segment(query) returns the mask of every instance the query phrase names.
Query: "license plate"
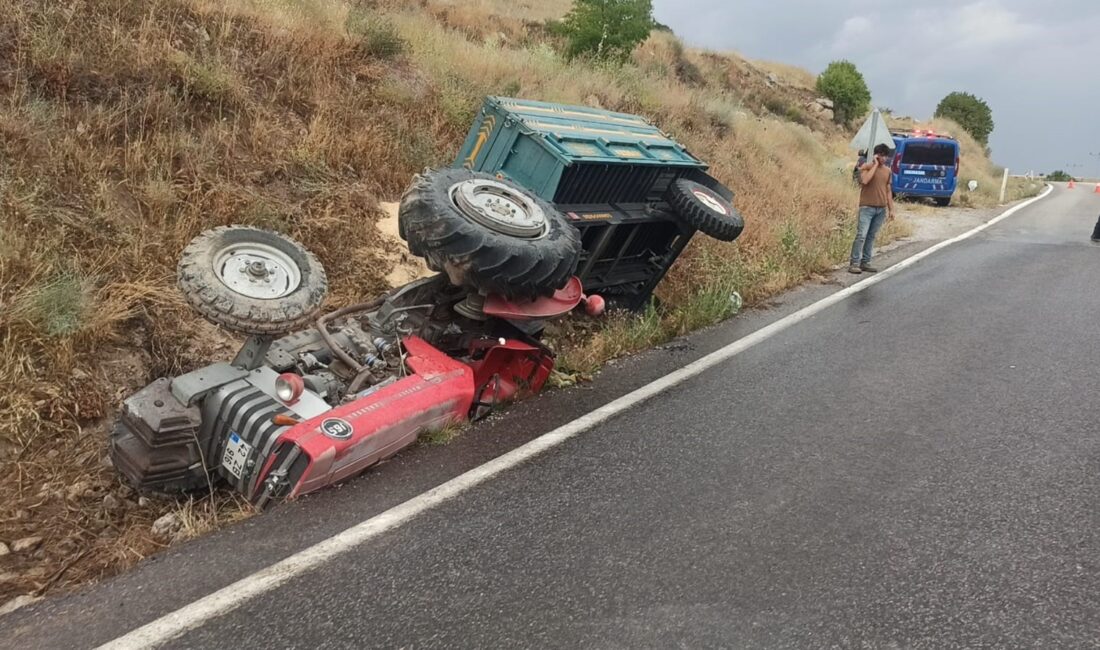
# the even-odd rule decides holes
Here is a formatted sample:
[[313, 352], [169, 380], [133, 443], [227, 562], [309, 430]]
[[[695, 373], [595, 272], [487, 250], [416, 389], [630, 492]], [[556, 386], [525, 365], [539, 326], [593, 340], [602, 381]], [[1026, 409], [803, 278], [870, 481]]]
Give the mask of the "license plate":
[[228, 440], [223, 456], [222, 465], [237, 479], [241, 478], [248, 458], [253, 448], [250, 444], [245, 441], [236, 433], [232, 433]]

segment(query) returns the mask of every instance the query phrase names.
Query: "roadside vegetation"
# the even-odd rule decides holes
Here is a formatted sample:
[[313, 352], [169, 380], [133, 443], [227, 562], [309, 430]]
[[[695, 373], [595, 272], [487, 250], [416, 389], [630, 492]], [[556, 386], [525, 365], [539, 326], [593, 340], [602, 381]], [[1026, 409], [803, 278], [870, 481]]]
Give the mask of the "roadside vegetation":
[[964, 92], [952, 92], [943, 98], [934, 112], [934, 118], [950, 119], [961, 127], [978, 143], [984, 147], [988, 146], [988, 139], [995, 127], [991, 109], [985, 101], [972, 94]]
[[816, 88], [820, 93], [834, 102], [836, 121], [843, 123], [864, 116], [870, 111], [871, 93], [862, 75], [851, 61], [841, 60], [830, 63], [817, 79]]
[[[158, 376], [173, 375], [232, 354], [237, 343], [188, 311], [174, 287], [175, 259], [186, 242], [205, 228], [236, 223], [275, 228], [296, 237], [319, 255], [330, 275], [333, 306], [385, 291], [402, 245], [378, 232], [379, 202], [396, 200], [416, 170], [451, 163], [484, 96], [498, 94], [584, 104], [646, 115], [712, 165], [712, 172], [734, 189], [749, 227], [735, 245], [698, 237], [660, 289], [661, 304], [639, 317], [617, 316], [601, 326], [580, 320], [557, 333], [567, 375], [591, 373], [607, 360], [716, 322], [732, 313], [731, 292], [738, 291], [749, 306], [827, 270], [842, 259], [850, 238], [855, 190], [850, 181], [849, 133], [835, 123], [802, 73], [734, 56], [688, 49], [670, 32], [657, 31], [617, 62], [565, 56], [563, 37], [547, 26], [572, 8], [568, 1], [425, 0], [421, 2], [326, 0], [0, 0], [0, 398], [0, 604], [16, 595], [38, 595], [107, 576], [172, 543], [249, 514], [239, 501], [225, 492], [194, 499], [143, 498], [123, 486], [105, 461], [107, 433], [120, 399]], [[972, 205], [988, 205], [993, 167], [965, 143], [964, 167], [981, 180]], [[887, 231], [887, 238], [906, 235], [904, 222]]]
[[547, 23], [551, 31], [565, 38], [566, 45], [562, 52], [568, 59], [587, 58], [591, 60], [623, 63], [628, 61], [636, 47], [647, 39], [656, 26], [652, 16], [652, 0], [576, 0], [572, 7], [560, 23], [553, 21]]

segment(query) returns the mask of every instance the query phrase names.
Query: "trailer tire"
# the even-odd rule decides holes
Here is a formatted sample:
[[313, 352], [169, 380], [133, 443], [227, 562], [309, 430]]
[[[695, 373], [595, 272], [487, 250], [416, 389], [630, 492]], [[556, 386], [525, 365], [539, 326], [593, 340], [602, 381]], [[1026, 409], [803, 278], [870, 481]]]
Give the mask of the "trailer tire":
[[564, 286], [575, 273], [581, 250], [580, 234], [555, 207], [525, 190], [491, 175], [462, 169], [436, 169], [418, 174], [402, 198], [399, 213], [399, 231], [413, 254], [425, 258], [429, 267], [446, 272], [453, 284], [510, 298], [531, 298], [550, 294]]
[[665, 199], [681, 221], [707, 235], [722, 241], [733, 241], [739, 237], [744, 227], [743, 219], [730, 202], [709, 188], [699, 183], [685, 179], [678, 179], [670, 185], [665, 195]]
[[280, 335], [311, 322], [322, 305], [327, 289], [327, 279], [321, 262], [298, 242], [272, 231], [240, 226], [226, 226], [205, 231], [191, 241], [180, 256], [177, 269], [178, 286], [192, 307], [209, 321], [232, 332], [248, 335]]
[[948, 207], [952, 201], [951, 197], [936, 197], [934, 200], [936, 205], [940, 207]]

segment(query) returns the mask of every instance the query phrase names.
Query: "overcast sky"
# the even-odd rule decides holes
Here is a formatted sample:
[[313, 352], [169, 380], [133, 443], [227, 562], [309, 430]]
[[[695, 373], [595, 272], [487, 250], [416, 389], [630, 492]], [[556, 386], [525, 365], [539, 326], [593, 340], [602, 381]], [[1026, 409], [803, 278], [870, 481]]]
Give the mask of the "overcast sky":
[[876, 105], [919, 118], [930, 117], [940, 99], [954, 89], [973, 93], [990, 103], [996, 127], [990, 141], [995, 161], [1021, 172], [1031, 169], [1045, 173], [1061, 167], [1076, 175], [1100, 176], [1100, 146], [1100, 0], [877, 0], [654, 0], [655, 16], [691, 45], [717, 50], [733, 50], [752, 58], [796, 64], [818, 74], [832, 60], [843, 58], [853, 61], [866, 77]]

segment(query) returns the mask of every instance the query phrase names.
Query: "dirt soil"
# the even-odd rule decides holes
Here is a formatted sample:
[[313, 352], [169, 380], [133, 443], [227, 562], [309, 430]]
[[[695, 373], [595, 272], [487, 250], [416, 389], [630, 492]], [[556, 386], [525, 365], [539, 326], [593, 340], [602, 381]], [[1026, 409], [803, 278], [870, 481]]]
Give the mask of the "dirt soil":
[[379, 208], [384, 212], [384, 216], [378, 221], [377, 226], [382, 235], [395, 245], [386, 247], [386, 258], [392, 265], [392, 269], [385, 279], [393, 288], [433, 274], [421, 258], [415, 256], [408, 252], [399, 235], [398, 222], [399, 202], [379, 202]]
[[898, 204], [898, 218], [909, 221], [912, 227], [912, 236], [898, 243], [943, 240], [956, 236], [988, 221], [1004, 211], [1004, 207], [979, 208], [947, 207], [943, 208], [902, 202]]

